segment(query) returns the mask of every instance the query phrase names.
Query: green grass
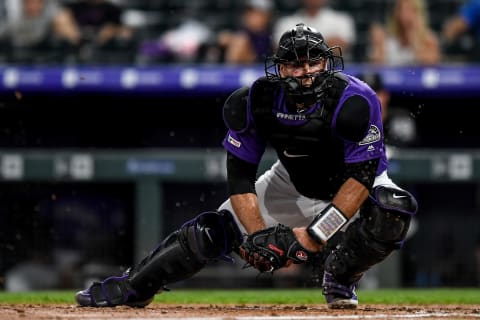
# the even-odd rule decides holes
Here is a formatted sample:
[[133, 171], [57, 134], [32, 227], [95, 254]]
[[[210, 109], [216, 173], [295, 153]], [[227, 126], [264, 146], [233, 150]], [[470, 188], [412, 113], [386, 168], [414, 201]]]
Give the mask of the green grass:
[[[155, 303], [226, 304], [308, 304], [325, 303], [320, 289], [290, 290], [279, 289], [275, 290], [185, 290], [175, 289], [170, 292], [166, 292], [156, 296]], [[471, 288], [465, 289], [454, 288], [456, 289], [446, 288], [442, 289], [398, 289], [362, 290], [358, 292], [361, 304], [480, 304], [480, 289]], [[41, 304], [58, 303], [75, 304], [73, 291], [40, 291], [38, 292], [18, 293], [0, 292], [0, 303], [27, 304]]]

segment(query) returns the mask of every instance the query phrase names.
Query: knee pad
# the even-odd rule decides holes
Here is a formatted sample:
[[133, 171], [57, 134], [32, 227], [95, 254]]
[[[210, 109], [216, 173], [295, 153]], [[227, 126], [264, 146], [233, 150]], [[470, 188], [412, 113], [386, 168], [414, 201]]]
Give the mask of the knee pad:
[[415, 198], [407, 191], [390, 187], [381, 186], [374, 188], [365, 206], [362, 210], [361, 214], [363, 218], [363, 229], [367, 231], [375, 240], [386, 243], [400, 244], [404, 240], [409, 227], [411, 217], [416, 214], [418, 206]]
[[200, 259], [204, 259], [208, 260], [217, 258], [229, 260], [232, 259], [227, 256], [243, 242], [243, 236], [231, 212], [227, 210], [204, 212], [193, 219], [185, 223], [180, 229], [180, 234], [184, 237], [181, 237], [187, 247]]
[[417, 203], [414, 197], [406, 191], [383, 186], [375, 188], [361, 210], [359, 219], [352, 222], [344, 233], [343, 239], [327, 258], [325, 264], [325, 270], [334, 275], [338, 280], [348, 284], [358, 281], [366, 270], [383, 260], [394, 250], [400, 248], [408, 230], [411, 217], [417, 212]]

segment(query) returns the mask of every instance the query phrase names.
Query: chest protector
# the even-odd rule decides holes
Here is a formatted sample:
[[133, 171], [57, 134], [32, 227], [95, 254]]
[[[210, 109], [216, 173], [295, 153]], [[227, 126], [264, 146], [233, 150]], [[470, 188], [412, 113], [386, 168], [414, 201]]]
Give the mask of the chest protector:
[[[275, 93], [282, 85], [278, 82], [273, 82], [263, 78], [258, 79], [250, 93], [252, 115], [258, 131], [270, 144], [276, 151], [279, 159], [289, 172], [290, 178], [299, 192], [308, 197], [323, 199], [330, 199], [341, 184], [344, 170], [343, 157], [343, 142], [332, 134], [331, 125], [334, 111], [345, 88], [348, 83], [344, 75], [338, 73], [326, 80], [326, 92], [321, 101], [321, 107], [312, 113], [304, 115], [306, 120], [302, 125], [297, 124], [287, 125], [278, 120], [273, 108], [275, 103]], [[299, 112], [298, 116], [303, 116]]]

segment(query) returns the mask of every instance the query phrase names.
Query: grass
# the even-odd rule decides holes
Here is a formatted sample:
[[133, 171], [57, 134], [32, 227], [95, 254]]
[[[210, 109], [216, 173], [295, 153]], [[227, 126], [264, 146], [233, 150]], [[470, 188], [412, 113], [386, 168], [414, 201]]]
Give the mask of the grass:
[[[260, 290], [177, 290], [156, 295], [155, 303], [204, 304], [305, 304], [325, 303], [320, 289], [300, 289], [290, 290], [280, 289], [272, 290], [268, 289]], [[394, 289], [362, 290], [358, 292], [361, 304], [480, 304], [480, 289], [470, 288], [444, 288], [440, 289]], [[51, 304], [56, 303], [75, 304], [73, 291], [40, 291], [21, 293], [0, 292], [0, 303], [19, 304]]]

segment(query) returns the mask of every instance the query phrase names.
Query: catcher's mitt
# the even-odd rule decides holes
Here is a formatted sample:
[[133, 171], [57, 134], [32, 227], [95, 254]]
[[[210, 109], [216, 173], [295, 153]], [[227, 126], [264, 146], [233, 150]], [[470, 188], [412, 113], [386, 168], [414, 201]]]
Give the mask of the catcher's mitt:
[[244, 243], [239, 248], [239, 255], [249, 264], [257, 269], [261, 272], [272, 272], [283, 267], [290, 265], [292, 262], [297, 264], [306, 262], [312, 254], [300, 245], [291, 228], [280, 224], [278, 225], [255, 232], [248, 236]]

